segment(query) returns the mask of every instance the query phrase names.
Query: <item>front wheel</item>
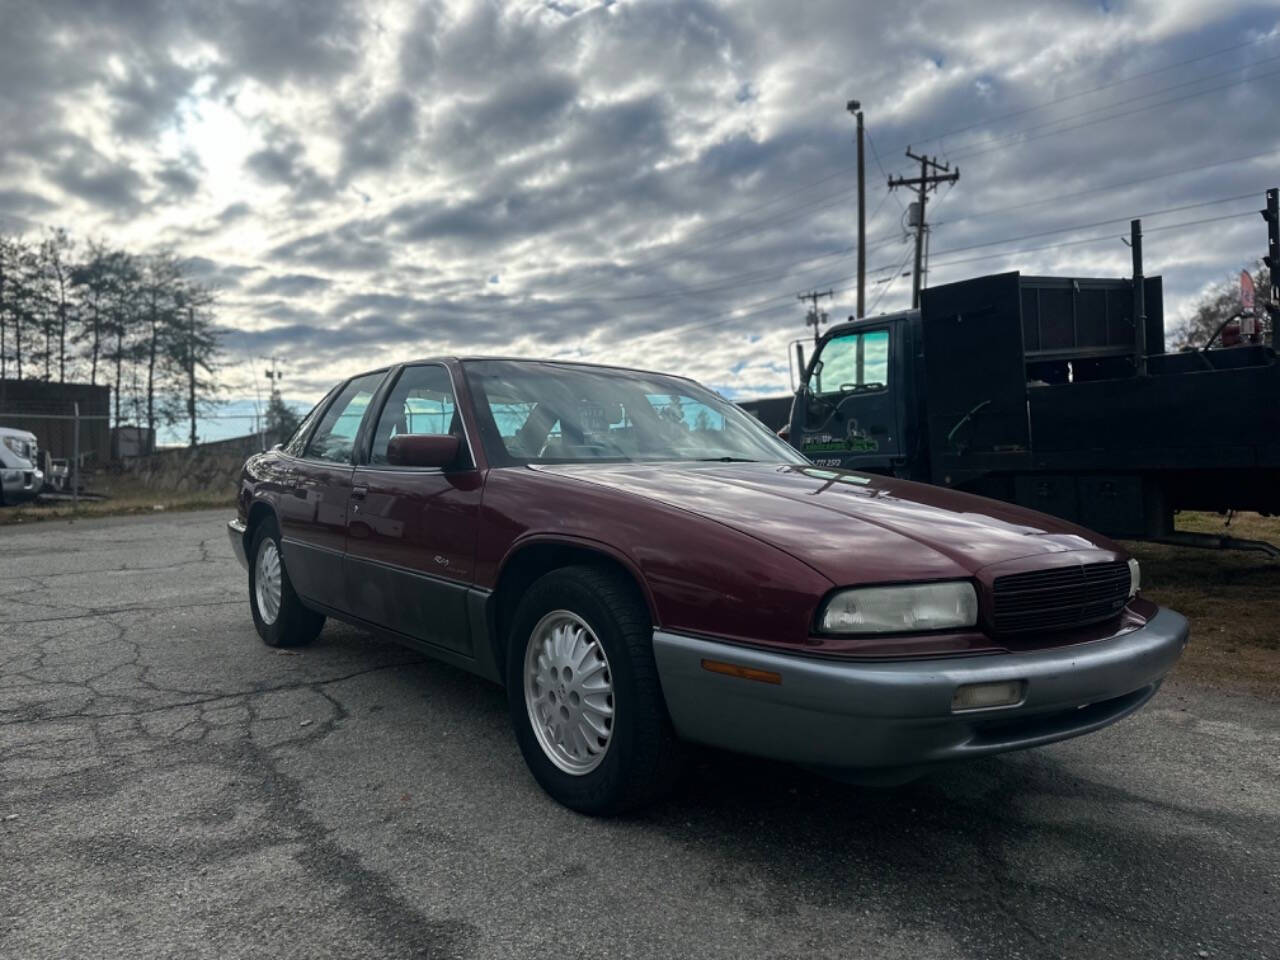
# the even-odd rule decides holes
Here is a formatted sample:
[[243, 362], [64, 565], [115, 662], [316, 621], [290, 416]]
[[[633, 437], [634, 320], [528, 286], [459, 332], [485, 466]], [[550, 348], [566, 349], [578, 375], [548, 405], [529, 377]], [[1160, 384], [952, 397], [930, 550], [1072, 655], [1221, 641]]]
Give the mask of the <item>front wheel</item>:
[[250, 606], [255, 626], [263, 642], [272, 647], [288, 647], [305, 645], [316, 638], [323, 626], [325, 617], [303, 605], [293, 588], [285, 567], [278, 528], [273, 518], [261, 522], [255, 529], [250, 548], [249, 588]]
[[652, 652], [652, 628], [646, 607], [629, 581], [608, 571], [582, 565], [553, 571], [535, 582], [522, 599], [514, 617], [507, 659], [507, 688], [512, 722], [521, 751], [537, 782], [557, 801], [580, 812], [599, 815], [615, 814], [653, 801], [671, 790], [681, 767], [682, 753], [667, 713]]

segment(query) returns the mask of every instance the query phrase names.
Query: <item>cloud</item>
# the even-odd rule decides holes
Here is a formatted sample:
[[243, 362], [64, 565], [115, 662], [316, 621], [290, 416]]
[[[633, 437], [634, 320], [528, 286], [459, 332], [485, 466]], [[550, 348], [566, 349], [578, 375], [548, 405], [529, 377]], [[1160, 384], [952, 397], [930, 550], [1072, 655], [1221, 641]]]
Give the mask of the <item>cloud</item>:
[[270, 277], [255, 285], [249, 292], [254, 295], [296, 297], [322, 292], [331, 286], [331, 281], [324, 278], [305, 274], [290, 274]]
[[141, 175], [129, 165], [100, 157], [78, 154], [57, 165], [49, 176], [51, 181], [68, 193], [101, 208], [105, 208], [114, 216], [121, 217], [139, 210], [143, 205], [141, 194], [145, 184]]
[[[1148, 273], [1163, 272], [1170, 324], [1204, 286], [1261, 253], [1260, 193], [1273, 183], [1280, 140], [1262, 120], [1280, 47], [1272, 10], [1193, 3], [1041, 4], [1032, 18], [1018, 0], [962, 5], [930, 0], [911, 8], [820, 0], [795, 5], [755, 0], [645, 4], [248, 0], [174, 4], [151, 0], [11, 4], [0, 39], [0, 210], [146, 250], [160, 236], [221, 293], [219, 311], [232, 361], [284, 349], [304, 359], [289, 374], [317, 389], [346, 372], [409, 355], [483, 350], [574, 357], [680, 370], [734, 393], [786, 390], [788, 341], [805, 334], [797, 292], [833, 288], [832, 317], [852, 312], [856, 197], [849, 97], [861, 99], [868, 123], [868, 300], [877, 312], [904, 307], [909, 289], [903, 223], [908, 194], [886, 192], [888, 176], [909, 172], [908, 143], [960, 165], [961, 181], [930, 196], [931, 284], [1002, 269], [1122, 277], [1129, 268], [1118, 219], [1144, 214]], [[1159, 210], [1239, 195], [1250, 199], [1164, 214]], [[1239, 212], [1242, 218], [1163, 231], [1189, 220]]]
[[223, 224], [229, 224], [243, 219], [252, 215], [253, 209], [249, 204], [243, 201], [237, 201], [226, 206], [217, 216], [218, 221]]
[[21, 189], [0, 189], [0, 210], [29, 215], [38, 215], [47, 211], [56, 209], [56, 204], [42, 195]]
[[154, 175], [156, 179], [168, 192], [180, 198], [190, 197], [198, 191], [200, 184], [200, 180], [193, 171], [192, 166], [175, 163], [168, 163]]
[[406, 144], [412, 141], [416, 134], [417, 104], [408, 93], [401, 91], [389, 96], [363, 113], [344, 116], [349, 130], [343, 146], [343, 172], [345, 176], [371, 169], [383, 169], [396, 165]]

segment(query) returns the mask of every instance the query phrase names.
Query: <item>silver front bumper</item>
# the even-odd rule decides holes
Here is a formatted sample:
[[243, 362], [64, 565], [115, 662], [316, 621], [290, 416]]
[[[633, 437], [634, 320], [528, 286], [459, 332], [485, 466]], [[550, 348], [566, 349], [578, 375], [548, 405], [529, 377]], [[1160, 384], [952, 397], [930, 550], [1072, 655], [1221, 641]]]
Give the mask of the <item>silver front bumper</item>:
[[[1042, 745], [1097, 730], [1136, 710], [1154, 694], [1185, 648], [1188, 622], [1178, 613], [1161, 608], [1143, 628], [1104, 640], [1036, 652], [912, 661], [858, 663], [801, 657], [656, 631], [653, 644], [663, 691], [677, 732], [686, 739], [741, 752], [837, 770], [858, 770], [911, 766]], [[960, 685], [1010, 680], [1025, 681], [1025, 698], [1017, 707], [953, 713], [952, 698]], [[713, 673], [701, 666], [705, 658], [778, 674], [782, 682], [773, 684]]]
[[44, 482], [44, 473], [38, 469], [22, 469], [0, 468], [0, 487], [3, 491], [5, 499], [14, 502], [18, 502], [33, 499], [42, 491]]
[[228, 521], [227, 529], [233, 552], [243, 569], [248, 570], [248, 562], [246, 552], [245, 532], [247, 528], [245, 522], [237, 518]]

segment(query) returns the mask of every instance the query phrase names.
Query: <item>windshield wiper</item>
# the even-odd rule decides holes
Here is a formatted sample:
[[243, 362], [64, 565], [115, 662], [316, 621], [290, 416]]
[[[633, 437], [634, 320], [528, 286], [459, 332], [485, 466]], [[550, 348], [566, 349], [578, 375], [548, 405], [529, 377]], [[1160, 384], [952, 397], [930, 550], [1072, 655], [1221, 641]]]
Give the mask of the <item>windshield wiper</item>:
[[698, 462], [711, 462], [734, 463], [747, 463], [760, 462], [754, 459], [730, 456], [723, 456], [719, 457], [715, 457], [697, 458]]

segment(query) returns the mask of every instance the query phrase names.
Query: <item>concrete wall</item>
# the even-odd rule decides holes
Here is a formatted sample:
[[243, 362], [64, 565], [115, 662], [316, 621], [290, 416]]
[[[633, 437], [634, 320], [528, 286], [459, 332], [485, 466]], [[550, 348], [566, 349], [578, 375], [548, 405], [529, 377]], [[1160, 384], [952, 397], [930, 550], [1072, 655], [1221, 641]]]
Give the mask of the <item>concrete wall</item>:
[[[122, 474], [132, 477], [148, 489], [185, 492], [234, 493], [243, 464], [248, 457], [262, 449], [262, 437], [254, 434], [198, 445], [194, 448], [169, 448], [148, 456], [124, 458], [117, 468]], [[278, 440], [268, 432], [264, 437], [268, 448]]]

